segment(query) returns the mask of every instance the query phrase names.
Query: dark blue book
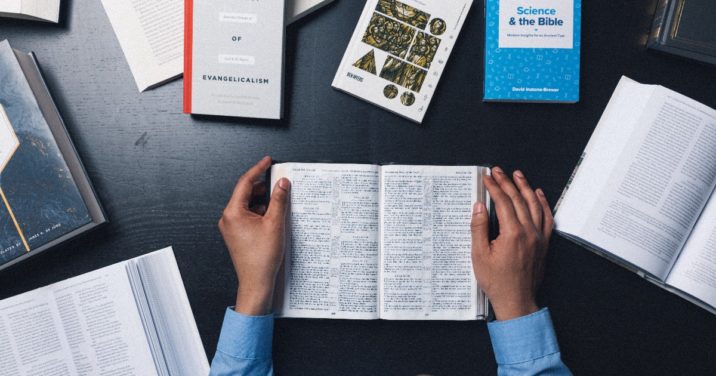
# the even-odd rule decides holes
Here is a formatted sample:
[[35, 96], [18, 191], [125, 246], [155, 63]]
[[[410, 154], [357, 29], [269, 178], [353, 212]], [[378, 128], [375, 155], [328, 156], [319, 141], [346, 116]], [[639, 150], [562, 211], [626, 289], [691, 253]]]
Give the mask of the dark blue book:
[[106, 221], [104, 214], [56, 107], [44, 82], [34, 54], [14, 50], [6, 40], [0, 43], [0, 270], [87, 231]]

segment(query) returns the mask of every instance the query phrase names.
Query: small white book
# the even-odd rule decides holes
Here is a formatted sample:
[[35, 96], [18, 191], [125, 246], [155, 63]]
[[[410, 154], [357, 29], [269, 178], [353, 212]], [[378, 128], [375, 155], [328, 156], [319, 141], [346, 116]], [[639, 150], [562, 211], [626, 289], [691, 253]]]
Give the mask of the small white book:
[[60, 4], [61, 0], [0, 0], [0, 17], [14, 18], [48, 22], [55, 23], [59, 23]]
[[[184, 69], [184, 20], [185, 2], [181, 0], [101, 0], [130, 68], [140, 92], [156, 87], [181, 76]], [[332, 2], [334, 0], [287, 0], [287, 16], [289, 23], [295, 21]], [[59, 0], [33, 0], [36, 1], [56, 1], [59, 5]], [[26, 2], [34, 2], [31, 0], [22, 0]]]
[[145, 376], [208, 375], [209, 366], [187, 297], [172, 249], [168, 248], [163, 250], [104, 268], [7, 299], [0, 301], [0, 356], [3, 366], [1, 373], [8, 376], [43, 375], [140, 375]]
[[407, 166], [395, 165], [286, 163], [274, 165], [271, 171], [272, 187], [281, 178], [285, 177], [292, 181], [290, 204], [288, 241], [283, 272], [279, 278], [275, 308], [278, 315], [283, 317], [306, 318], [417, 320], [484, 320], [488, 312], [488, 301], [476, 283], [471, 260], [471, 240], [470, 225], [473, 204], [478, 201], [489, 203], [489, 197], [482, 183], [482, 176], [489, 173], [489, 168], [474, 166]]
[[557, 231], [566, 237], [636, 272], [641, 276], [695, 303], [716, 314], [716, 156], [716, 111], [687, 97], [660, 86], [644, 85], [623, 77], [619, 83], [556, 209]]
[[332, 84], [334, 88], [341, 90], [419, 123], [422, 123], [439, 81], [472, 4], [473, 0], [368, 0]]

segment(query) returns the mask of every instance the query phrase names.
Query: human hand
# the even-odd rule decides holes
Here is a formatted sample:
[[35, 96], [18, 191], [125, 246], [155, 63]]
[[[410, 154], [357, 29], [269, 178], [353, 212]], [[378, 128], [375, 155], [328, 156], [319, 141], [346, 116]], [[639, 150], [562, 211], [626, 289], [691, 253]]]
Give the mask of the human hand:
[[241, 177], [219, 223], [219, 227], [232, 259], [239, 281], [236, 305], [236, 311], [243, 314], [253, 316], [265, 315], [271, 312], [276, 277], [284, 257], [285, 235], [285, 220], [289, 200], [290, 182], [284, 178], [278, 181], [270, 200], [268, 207], [262, 205], [250, 207], [252, 198], [264, 195], [268, 186], [259, 180], [271, 165], [271, 157], [265, 157]]
[[498, 166], [492, 171], [494, 176], [484, 176], [483, 181], [494, 203], [500, 227], [500, 235], [492, 242], [489, 238], [489, 216], [484, 203], [476, 203], [474, 207], [471, 227], [472, 237], [472, 258], [475, 275], [482, 290], [486, 293], [493, 307], [497, 320], [505, 321], [537, 312], [536, 293], [544, 274], [544, 262], [554, 224], [552, 212], [542, 190], [533, 191], [524, 175], [519, 171], [514, 172], [514, 183]]

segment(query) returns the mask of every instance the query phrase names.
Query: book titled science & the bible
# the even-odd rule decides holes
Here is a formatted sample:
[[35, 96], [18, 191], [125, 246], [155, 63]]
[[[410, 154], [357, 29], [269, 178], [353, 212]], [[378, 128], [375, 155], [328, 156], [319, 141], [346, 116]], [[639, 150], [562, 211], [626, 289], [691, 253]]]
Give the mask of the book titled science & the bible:
[[485, 37], [485, 57], [484, 100], [488, 102], [535, 102], [574, 103], [579, 101], [581, 13], [581, 0], [486, 0], [485, 15], [486, 24]]
[[80, 160], [42, 77], [34, 55], [14, 50], [6, 40], [0, 43], [0, 270], [30, 257], [106, 222], [105, 217]]

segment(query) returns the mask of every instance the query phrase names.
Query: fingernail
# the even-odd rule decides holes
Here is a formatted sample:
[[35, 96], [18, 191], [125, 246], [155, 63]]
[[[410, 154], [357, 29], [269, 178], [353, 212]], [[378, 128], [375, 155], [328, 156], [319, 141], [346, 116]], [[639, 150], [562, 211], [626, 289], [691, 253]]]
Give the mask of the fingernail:
[[480, 202], [477, 202], [474, 208], [474, 214], [480, 214], [484, 213], [485, 209], [485, 207], [484, 203]]
[[283, 178], [281, 179], [280, 179], [278, 184], [281, 189], [288, 190], [290, 187], [290, 183], [288, 179], [284, 178]]
[[541, 190], [543, 189], [537, 189], [536, 192], [539, 196], [545, 197], [545, 195], [543, 191]]
[[503, 170], [499, 167], [494, 167], [493, 170], [494, 173], [502, 175], [503, 174], [504, 174]]
[[516, 170], [514, 173], [516, 177], [520, 178], [521, 179], [525, 179], [525, 177], [523, 173], [519, 170]]

